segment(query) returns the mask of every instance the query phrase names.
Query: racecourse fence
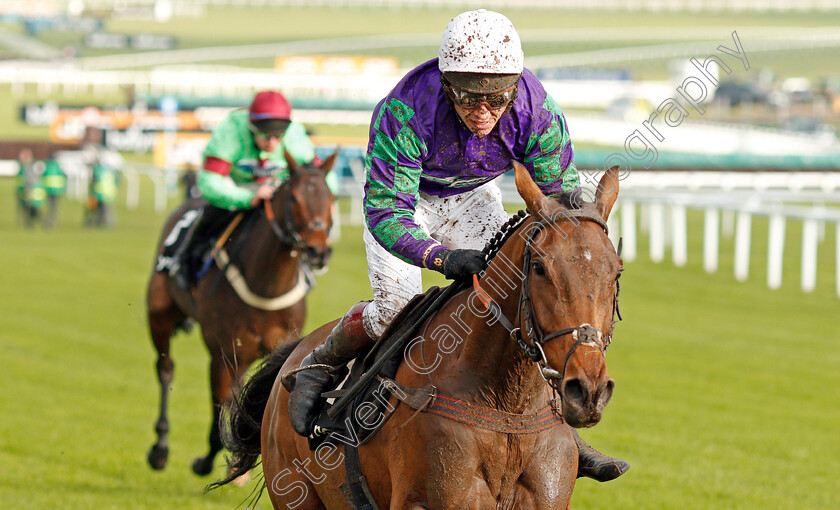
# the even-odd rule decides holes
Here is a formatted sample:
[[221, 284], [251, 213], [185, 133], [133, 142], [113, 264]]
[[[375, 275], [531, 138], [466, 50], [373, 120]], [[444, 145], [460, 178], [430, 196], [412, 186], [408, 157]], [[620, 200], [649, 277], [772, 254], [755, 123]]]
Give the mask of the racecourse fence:
[[[638, 258], [638, 238], [640, 233], [648, 234], [648, 255], [653, 262], [663, 262], [668, 248], [675, 266], [685, 266], [688, 258], [688, 210], [703, 210], [703, 267], [709, 274], [718, 271], [721, 239], [734, 239], [734, 277], [740, 282], [749, 277], [752, 246], [752, 225], [755, 217], [765, 217], [769, 220], [766, 281], [770, 289], [781, 287], [786, 230], [793, 221], [802, 223], [800, 287], [808, 293], [816, 288], [818, 245], [825, 241], [828, 228], [835, 231], [836, 294], [840, 298], [840, 171], [734, 171], [722, 170], [664, 171], [636, 170], [622, 176], [620, 198], [610, 219], [610, 237], [616, 245], [620, 236], [623, 240], [623, 258], [629, 262]], [[121, 170], [125, 185], [125, 206], [131, 210], [139, 207], [142, 178], [152, 182], [154, 209], [162, 214], [168, 207], [168, 199], [178, 192], [178, 172], [138, 162], [123, 162]], [[363, 165], [364, 151], [363, 147], [344, 147], [337, 158], [333, 171], [339, 172], [339, 195], [350, 200], [349, 213], [339, 218], [340, 224], [361, 225], [364, 221], [362, 201], [365, 176]], [[71, 197], [86, 198], [89, 173], [83, 161], [72, 151], [57, 153], [62, 166], [68, 174], [68, 191]], [[512, 205], [522, 204], [512, 174], [508, 173], [497, 179], [506, 202]], [[591, 191], [602, 172], [580, 169], [583, 186]], [[318, 146], [316, 152], [323, 158], [334, 152], [334, 146]]]
[[[632, 171], [622, 180], [620, 198], [610, 220], [610, 236], [614, 243], [623, 237], [623, 258], [629, 262], [638, 257], [638, 235], [640, 231], [648, 234], [650, 259], [655, 262], [662, 262], [669, 247], [674, 265], [685, 266], [688, 256], [687, 209], [704, 210], [703, 251], [703, 267], [710, 274], [718, 270], [721, 237], [735, 239], [734, 277], [739, 281], [745, 281], [749, 276], [753, 217], [769, 217], [767, 285], [771, 290], [781, 287], [786, 228], [789, 222], [803, 222], [801, 246], [801, 289], [806, 292], [813, 291], [816, 285], [818, 244], [824, 241], [826, 230], [832, 227], [836, 232], [836, 293], [840, 298], [840, 207], [840, 173], [828, 171], [730, 171], [723, 170], [664, 171]], [[350, 212], [344, 222], [359, 225], [363, 220], [362, 200], [364, 179], [363, 154], [348, 157], [345, 151], [336, 168], [343, 168], [340, 193], [351, 200]], [[512, 174], [508, 173], [497, 179], [506, 202], [521, 205]], [[602, 172], [581, 169], [583, 185], [591, 190]]]

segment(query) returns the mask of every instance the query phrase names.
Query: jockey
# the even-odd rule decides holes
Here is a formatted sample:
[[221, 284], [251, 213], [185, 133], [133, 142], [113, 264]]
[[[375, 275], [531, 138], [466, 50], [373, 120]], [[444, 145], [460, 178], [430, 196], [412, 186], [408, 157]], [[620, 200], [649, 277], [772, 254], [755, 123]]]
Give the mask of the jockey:
[[[546, 196], [579, 189], [579, 178], [573, 162], [573, 147], [561, 109], [530, 70], [524, 69], [520, 39], [511, 22], [503, 15], [482, 9], [461, 14], [452, 19], [444, 31], [438, 57], [415, 68], [377, 105], [373, 114], [366, 159], [365, 209], [366, 227], [363, 234], [374, 300], [353, 305], [324, 342], [301, 362], [301, 367], [316, 364], [339, 366], [368, 350], [410, 298], [422, 292], [421, 267], [441, 272], [449, 279], [467, 279], [486, 268], [481, 249], [509, 218], [503, 206], [500, 190], [493, 180], [512, 168], [512, 160], [522, 161]], [[331, 380], [329, 372], [315, 368], [298, 372], [288, 406], [292, 426], [300, 435], [309, 436], [324, 404], [321, 393]], [[580, 451], [579, 474], [604, 481], [616, 478], [630, 467], [626, 462], [606, 456], [590, 447], [575, 433]]]
[[[187, 245], [199, 245], [229, 221], [231, 212], [252, 209], [272, 197], [275, 189], [272, 178], [285, 179], [288, 175], [285, 152], [301, 164], [315, 160], [314, 147], [302, 124], [291, 120], [291, 105], [281, 93], [273, 91], [264, 91], [256, 94], [248, 110], [238, 108], [227, 115], [214, 129], [204, 152], [203, 166], [199, 173], [197, 186], [200, 193], [209, 203], [203, 210], [200, 219], [194, 222], [185, 239], [174, 255], [169, 273], [183, 289], [189, 288], [189, 279], [183, 263], [186, 255], [195, 250]], [[331, 188], [335, 191], [335, 183], [328, 179]]]

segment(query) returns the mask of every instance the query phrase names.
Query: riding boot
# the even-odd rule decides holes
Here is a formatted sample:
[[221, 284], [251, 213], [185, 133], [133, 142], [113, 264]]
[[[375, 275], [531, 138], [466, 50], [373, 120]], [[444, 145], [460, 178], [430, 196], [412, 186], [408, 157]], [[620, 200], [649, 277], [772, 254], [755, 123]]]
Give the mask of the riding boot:
[[[300, 367], [318, 364], [328, 365], [334, 369], [347, 363], [370, 348], [376, 342], [367, 333], [363, 325], [362, 313], [368, 302], [360, 302], [353, 306], [342, 318], [329, 335], [325, 342], [302, 360]], [[290, 395], [288, 407], [289, 418], [293, 428], [301, 436], [308, 437], [313, 431], [314, 425], [324, 406], [325, 402], [321, 394], [333, 380], [332, 371], [325, 368], [314, 368], [297, 372], [294, 387]]]
[[612, 480], [618, 477], [628, 470], [631, 466], [626, 461], [610, 457], [596, 450], [588, 444], [581, 438], [576, 429], [572, 429], [573, 435], [579, 449], [579, 461], [577, 478], [588, 477], [600, 482], [604, 482]]

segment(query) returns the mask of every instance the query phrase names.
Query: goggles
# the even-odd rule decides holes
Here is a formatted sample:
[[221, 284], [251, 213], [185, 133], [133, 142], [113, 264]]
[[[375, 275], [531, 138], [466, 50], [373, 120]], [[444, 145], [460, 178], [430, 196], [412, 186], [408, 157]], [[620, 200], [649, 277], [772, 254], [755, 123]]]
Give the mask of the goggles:
[[491, 94], [482, 94], [467, 92], [459, 89], [447, 83], [444, 83], [446, 92], [452, 101], [458, 106], [465, 109], [472, 110], [477, 108], [483, 103], [487, 104], [491, 110], [499, 110], [503, 109], [516, 97], [517, 91], [516, 86], [503, 91]]
[[253, 122], [248, 123], [249, 128], [255, 136], [267, 141], [272, 138], [281, 139], [291, 122], [289, 121], [281, 121], [281, 119], [273, 119], [270, 128], [266, 129], [261, 129]]

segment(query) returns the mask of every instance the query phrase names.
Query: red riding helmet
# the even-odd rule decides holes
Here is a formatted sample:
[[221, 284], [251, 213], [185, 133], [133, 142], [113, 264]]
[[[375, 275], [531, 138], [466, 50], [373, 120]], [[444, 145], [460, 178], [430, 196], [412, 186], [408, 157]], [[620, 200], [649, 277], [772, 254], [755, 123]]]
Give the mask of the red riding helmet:
[[263, 91], [256, 94], [249, 109], [249, 118], [254, 127], [261, 132], [272, 134], [282, 134], [288, 126], [291, 121], [290, 117], [292, 108], [290, 104], [283, 95], [278, 92], [272, 91]]

